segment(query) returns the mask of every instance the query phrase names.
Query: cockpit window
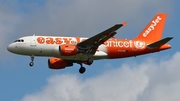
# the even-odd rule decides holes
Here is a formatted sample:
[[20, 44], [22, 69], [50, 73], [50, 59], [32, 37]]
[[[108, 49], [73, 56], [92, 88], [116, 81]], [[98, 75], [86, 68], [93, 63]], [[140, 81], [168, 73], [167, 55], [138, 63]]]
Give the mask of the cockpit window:
[[24, 42], [24, 40], [22, 39], [18, 39], [18, 40], [13, 41], [15, 42]]
[[15, 42], [19, 42], [21, 40], [15, 40]]

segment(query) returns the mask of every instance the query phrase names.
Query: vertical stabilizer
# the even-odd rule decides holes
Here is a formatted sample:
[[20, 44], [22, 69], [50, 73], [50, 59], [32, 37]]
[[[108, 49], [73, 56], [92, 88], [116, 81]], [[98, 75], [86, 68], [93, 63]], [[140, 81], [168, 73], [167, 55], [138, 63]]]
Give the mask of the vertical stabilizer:
[[166, 14], [164, 13], [160, 13], [156, 15], [150, 22], [142, 31], [135, 39], [143, 40], [147, 40], [155, 42], [156, 41], [160, 40], [162, 37], [162, 35], [166, 19]]

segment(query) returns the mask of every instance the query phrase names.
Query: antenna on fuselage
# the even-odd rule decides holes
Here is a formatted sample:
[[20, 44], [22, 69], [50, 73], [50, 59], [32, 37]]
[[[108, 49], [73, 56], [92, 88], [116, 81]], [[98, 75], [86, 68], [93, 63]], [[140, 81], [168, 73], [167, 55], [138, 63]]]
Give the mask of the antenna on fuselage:
[[35, 36], [35, 34], [32, 35]]

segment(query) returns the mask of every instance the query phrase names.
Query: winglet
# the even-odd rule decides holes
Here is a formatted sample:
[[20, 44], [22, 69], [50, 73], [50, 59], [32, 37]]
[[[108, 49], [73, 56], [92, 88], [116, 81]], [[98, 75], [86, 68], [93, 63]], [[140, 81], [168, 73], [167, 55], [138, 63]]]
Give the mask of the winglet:
[[123, 22], [122, 25], [125, 26], [126, 26], [127, 22]]

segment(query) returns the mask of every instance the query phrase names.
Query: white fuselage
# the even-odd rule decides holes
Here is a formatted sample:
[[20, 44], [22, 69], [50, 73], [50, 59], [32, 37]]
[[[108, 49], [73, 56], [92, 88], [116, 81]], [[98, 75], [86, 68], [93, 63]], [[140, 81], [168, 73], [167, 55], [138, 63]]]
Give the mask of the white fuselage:
[[[58, 48], [60, 44], [56, 44], [54, 41], [54, 44], [47, 44], [45, 41], [43, 44], [39, 44], [37, 41], [37, 38], [42, 36], [27, 36], [28, 37], [24, 37], [20, 38], [13, 43], [12, 43], [6, 48], [11, 52], [16, 54], [32, 56], [41, 56], [52, 57], [56, 57], [71, 60], [87, 60], [87, 54], [79, 54], [72, 56], [61, 56], [61, 55], [57, 48]], [[104, 59], [108, 58], [106, 47], [105, 45], [100, 45], [97, 52], [91, 57], [94, 59]], [[72, 37], [57, 37], [47, 36], [43, 36], [43, 37], [47, 38], [50, 37], [56, 39], [54, 38], [59, 38], [63, 39], [64, 38], [74, 40], [74, 41], [77, 45], [77, 41], [76, 38]], [[80, 42], [81, 41], [87, 38], [80, 38]], [[61, 44], [66, 44], [66, 42], [65, 42]]]

